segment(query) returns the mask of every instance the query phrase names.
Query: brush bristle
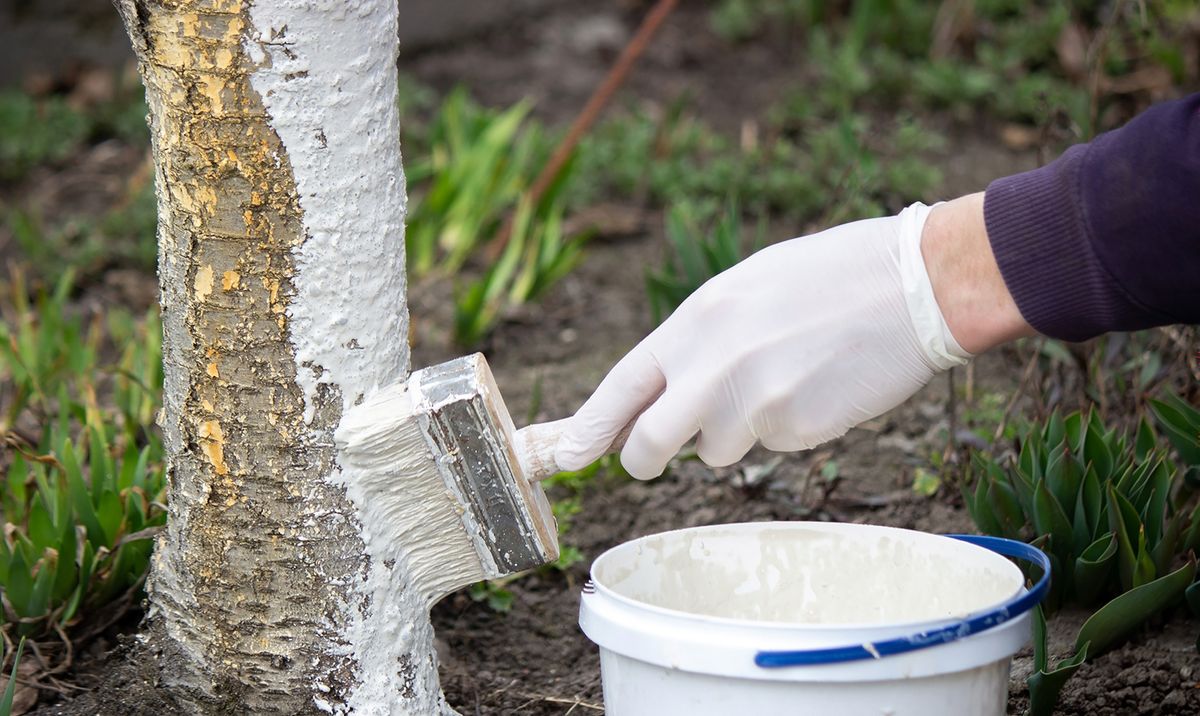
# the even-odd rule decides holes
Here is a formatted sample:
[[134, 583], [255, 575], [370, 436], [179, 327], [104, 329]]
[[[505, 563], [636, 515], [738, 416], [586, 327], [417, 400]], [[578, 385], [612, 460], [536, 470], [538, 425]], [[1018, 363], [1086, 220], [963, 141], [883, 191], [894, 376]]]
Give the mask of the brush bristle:
[[376, 557], [408, 564], [405, 571], [431, 602], [467, 584], [498, 575], [489, 554], [480, 555], [478, 540], [458, 499], [448, 490], [413, 408], [406, 386], [402, 383], [385, 388], [345, 414], [335, 435], [340, 464], [347, 477], [347, 491], [357, 508], [368, 550]]

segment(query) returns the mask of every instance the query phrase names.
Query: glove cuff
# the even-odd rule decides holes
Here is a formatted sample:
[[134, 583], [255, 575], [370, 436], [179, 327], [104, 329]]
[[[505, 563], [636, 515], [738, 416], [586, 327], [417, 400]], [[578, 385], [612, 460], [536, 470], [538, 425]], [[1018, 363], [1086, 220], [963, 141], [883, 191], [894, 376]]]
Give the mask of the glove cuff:
[[905, 299], [910, 319], [920, 344], [928, 360], [940, 371], [964, 364], [973, 356], [962, 348], [952, 334], [937, 303], [921, 250], [921, 240], [923, 229], [932, 208], [918, 201], [899, 213], [899, 247], [900, 271]]

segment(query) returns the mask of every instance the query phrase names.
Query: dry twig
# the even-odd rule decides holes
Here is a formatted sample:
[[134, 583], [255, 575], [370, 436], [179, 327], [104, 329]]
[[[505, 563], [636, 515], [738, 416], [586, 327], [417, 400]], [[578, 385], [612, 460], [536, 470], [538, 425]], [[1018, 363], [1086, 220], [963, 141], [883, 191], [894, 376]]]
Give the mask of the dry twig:
[[585, 701], [580, 698], [567, 698], [529, 693], [520, 693], [519, 695], [528, 699], [527, 705], [539, 701], [567, 705], [571, 706], [565, 714], [571, 714], [575, 709], [580, 707], [599, 712], [604, 712], [604, 705]]
[[993, 443], [1000, 441], [1016, 403], [1024, 394], [1040, 353], [1039, 349], [1035, 347], [1026, 363], [1017, 387], [1004, 409], [993, 436]]
[[[530, 206], [535, 206], [549, 187], [556, 180], [576, 146], [631, 71], [636, 61], [671, 11], [677, 4], [679, 0], [659, 0], [624, 49], [603, 81], [595, 90], [538, 176], [527, 194]], [[486, 250], [487, 261], [493, 262], [500, 256], [511, 237], [512, 216], [489, 244]]]

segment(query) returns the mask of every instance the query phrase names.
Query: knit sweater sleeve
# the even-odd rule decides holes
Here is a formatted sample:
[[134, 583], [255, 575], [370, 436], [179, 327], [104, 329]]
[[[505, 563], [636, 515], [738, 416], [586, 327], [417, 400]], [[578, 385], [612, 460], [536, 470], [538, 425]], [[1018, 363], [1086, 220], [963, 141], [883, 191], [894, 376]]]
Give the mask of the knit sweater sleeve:
[[1154, 106], [1120, 129], [1105, 133], [1087, 144], [1072, 147], [1053, 163], [1038, 169], [994, 181], [986, 190], [984, 214], [989, 239], [1003, 278], [1025, 320], [1042, 334], [1077, 342], [1106, 332], [1181, 323], [1200, 323], [1200, 93], [1179, 100]]

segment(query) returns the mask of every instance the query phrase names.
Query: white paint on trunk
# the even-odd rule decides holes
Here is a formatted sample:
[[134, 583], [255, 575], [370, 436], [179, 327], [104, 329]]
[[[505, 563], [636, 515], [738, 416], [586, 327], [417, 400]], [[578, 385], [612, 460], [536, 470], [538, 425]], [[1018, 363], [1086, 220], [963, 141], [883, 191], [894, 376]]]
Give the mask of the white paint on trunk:
[[307, 236], [297, 252], [296, 295], [289, 312], [298, 370], [297, 381], [305, 389], [306, 421], [311, 421], [318, 389], [324, 384], [341, 389], [344, 409], [355, 405], [367, 394], [402, 377], [408, 368], [403, 226], [406, 200], [399, 148], [399, 121], [396, 103], [397, 10], [394, 2], [377, 0], [280, 0], [250, 6], [254, 36], [245, 43], [250, 58], [260, 66], [250, 77], [291, 160]]
[[[297, 381], [305, 394], [305, 422], [310, 425], [324, 390], [340, 392], [342, 414], [381, 387], [400, 380], [409, 368], [403, 232], [405, 189], [400, 160], [398, 111], [396, 106], [397, 8], [395, 0], [279, 0], [250, 7], [253, 29], [244, 46], [258, 67], [251, 79], [290, 158], [303, 215], [305, 239], [296, 249], [295, 294], [288, 313], [297, 366]], [[430, 714], [449, 711], [439, 689], [425, 586], [400, 546], [417, 535], [397, 535], [386, 528], [387, 506], [374, 506], [353, 463], [339, 467], [327, 479], [345, 488], [360, 520], [370, 564], [360, 583], [347, 585], [346, 640], [357, 666], [356, 684], [345, 706], [354, 714]], [[427, 457], [423, 445], [406, 445], [398, 470], [416, 470]], [[333, 713], [342, 709], [317, 697], [316, 705]], [[322, 443], [333, 436], [312, 435]]]

